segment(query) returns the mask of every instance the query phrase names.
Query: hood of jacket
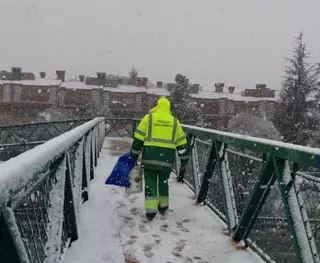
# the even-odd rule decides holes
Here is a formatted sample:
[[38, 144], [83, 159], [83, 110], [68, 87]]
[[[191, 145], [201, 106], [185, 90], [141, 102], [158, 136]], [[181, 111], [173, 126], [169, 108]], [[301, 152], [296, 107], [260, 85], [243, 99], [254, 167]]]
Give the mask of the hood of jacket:
[[169, 100], [165, 97], [162, 97], [157, 101], [157, 105], [150, 110], [149, 113], [155, 113], [153, 112], [163, 111], [171, 115], [172, 115], [171, 112], [171, 104]]

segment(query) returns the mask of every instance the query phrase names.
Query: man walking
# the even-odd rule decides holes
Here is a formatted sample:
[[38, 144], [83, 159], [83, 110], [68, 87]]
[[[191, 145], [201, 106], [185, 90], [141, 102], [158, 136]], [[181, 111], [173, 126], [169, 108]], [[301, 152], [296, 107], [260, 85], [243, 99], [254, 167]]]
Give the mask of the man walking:
[[137, 159], [142, 149], [142, 164], [144, 169], [145, 191], [145, 205], [146, 215], [149, 220], [153, 220], [158, 211], [163, 215], [169, 207], [169, 189], [168, 182], [175, 158], [176, 149], [181, 160], [181, 167], [185, 167], [189, 159], [189, 152], [186, 137], [180, 123], [172, 114], [170, 109], [171, 107], [170, 101], [165, 97], [161, 97], [158, 101], [156, 106], [150, 110], [148, 114], [144, 116], [138, 126], [134, 135], [134, 140], [130, 151], [132, 156]]

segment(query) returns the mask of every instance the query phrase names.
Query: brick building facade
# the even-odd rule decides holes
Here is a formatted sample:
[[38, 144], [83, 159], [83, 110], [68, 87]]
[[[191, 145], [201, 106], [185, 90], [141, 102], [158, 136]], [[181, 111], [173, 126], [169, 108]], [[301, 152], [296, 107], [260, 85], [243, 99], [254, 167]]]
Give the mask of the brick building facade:
[[[142, 117], [160, 96], [169, 96], [169, 90], [174, 88], [174, 84], [170, 83], [166, 85], [161, 82], [157, 82], [157, 85], [148, 85], [148, 78], [139, 78], [135, 86], [125, 84], [127, 77], [119, 77], [116, 79], [111, 79], [104, 73], [97, 72], [97, 77], [87, 77], [80, 75], [77, 80], [65, 80], [65, 71], [59, 70], [56, 71], [56, 78], [52, 79], [46, 78], [45, 72], [40, 72], [40, 78], [33, 78], [31, 73], [23, 73], [20, 68], [12, 68], [12, 72], [1, 71], [0, 90], [0, 105], [3, 109], [13, 107], [22, 107], [24, 111], [31, 109], [38, 109], [42, 111], [49, 108], [59, 112], [67, 118], [98, 116], [108, 116], [132, 118], [133, 117], [138, 118]], [[262, 85], [257, 85], [256, 89], [249, 90], [249, 89], [240, 92], [234, 87], [225, 88], [223, 83], [217, 83], [212, 90], [201, 90], [198, 84], [190, 84], [191, 95], [199, 108], [205, 121], [212, 124], [210, 126], [217, 129], [224, 129], [232, 116], [240, 112], [249, 112], [272, 119], [277, 102], [276, 93]], [[18, 111], [14, 111], [16, 115]]]

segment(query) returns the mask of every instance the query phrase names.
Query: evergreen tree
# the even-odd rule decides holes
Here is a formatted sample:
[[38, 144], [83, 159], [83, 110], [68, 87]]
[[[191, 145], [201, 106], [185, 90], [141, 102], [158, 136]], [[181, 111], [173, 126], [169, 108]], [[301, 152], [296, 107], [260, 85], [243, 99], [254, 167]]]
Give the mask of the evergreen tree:
[[128, 79], [129, 83], [127, 84], [132, 85], [136, 85], [138, 81], [138, 77], [139, 73], [137, 69], [136, 69], [134, 65], [130, 70], [129, 73], [129, 81]]
[[280, 96], [281, 100], [281, 104], [279, 110], [276, 114], [276, 123], [283, 136], [285, 141], [299, 144], [303, 144], [307, 141], [308, 137], [307, 131], [310, 125], [310, 115], [308, 114], [309, 108], [307, 99], [316, 89], [317, 78], [319, 74], [319, 70], [317, 66], [308, 64], [307, 61], [309, 55], [306, 50], [306, 45], [303, 41], [303, 32], [296, 39], [292, 58], [285, 58], [288, 64], [285, 68], [285, 76], [282, 85], [282, 91]]
[[202, 122], [200, 116], [200, 109], [197, 108], [194, 99], [190, 96], [189, 91], [189, 82], [187, 78], [181, 74], [177, 74], [175, 78], [176, 85], [171, 92], [170, 96], [170, 100], [172, 105], [172, 111], [173, 115], [177, 117], [179, 121], [185, 124], [196, 125], [201, 126]]

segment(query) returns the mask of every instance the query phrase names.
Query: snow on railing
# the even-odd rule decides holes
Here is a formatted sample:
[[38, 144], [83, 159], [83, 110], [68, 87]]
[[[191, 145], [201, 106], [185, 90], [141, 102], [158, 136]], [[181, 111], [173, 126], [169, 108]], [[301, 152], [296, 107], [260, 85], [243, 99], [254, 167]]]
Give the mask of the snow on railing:
[[0, 216], [6, 227], [8, 235], [3, 240], [7, 243], [13, 243], [12, 249], [2, 249], [3, 244], [0, 240], [0, 259], [5, 258], [27, 263], [60, 262], [61, 257], [70, 242], [78, 238], [78, 223], [81, 202], [88, 200], [88, 182], [94, 178], [94, 167], [97, 163], [97, 159], [102, 146], [105, 135], [105, 125], [104, 118], [96, 118], [76, 128], [49, 141], [0, 164]]
[[93, 120], [92, 119], [83, 119], [65, 120], [49, 122], [39, 122], [26, 124], [8, 125], [0, 126], [0, 160], [5, 161], [35, 147], [36, 146], [44, 143], [45, 142], [71, 130], [76, 127], [83, 124], [88, 121]]
[[[308, 147], [214, 130], [186, 125], [182, 125], [191, 145], [191, 160], [186, 170], [177, 175], [184, 174], [185, 181], [195, 193], [196, 203], [206, 203], [227, 224], [229, 232], [235, 242], [244, 241], [245, 245], [250, 245], [267, 262], [302, 262], [306, 263], [319, 262], [320, 240], [320, 187], [319, 178], [310, 174], [320, 174], [320, 149]], [[175, 170], [179, 170], [178, 166]]]

